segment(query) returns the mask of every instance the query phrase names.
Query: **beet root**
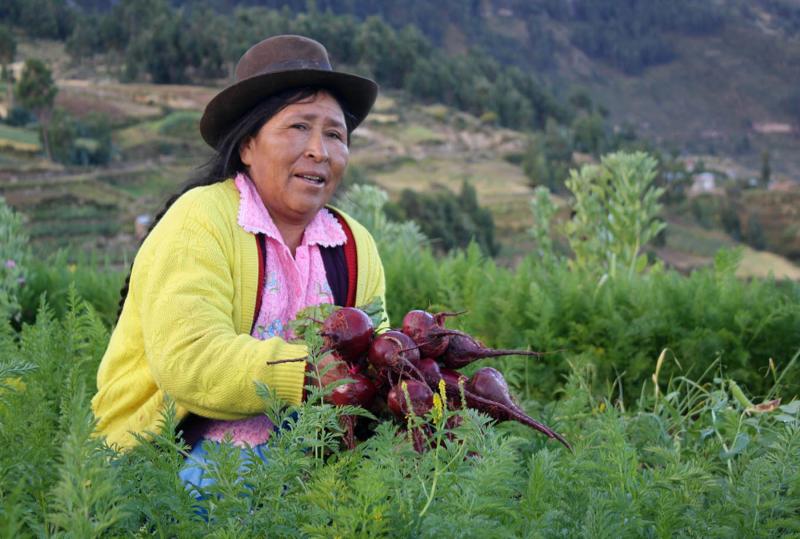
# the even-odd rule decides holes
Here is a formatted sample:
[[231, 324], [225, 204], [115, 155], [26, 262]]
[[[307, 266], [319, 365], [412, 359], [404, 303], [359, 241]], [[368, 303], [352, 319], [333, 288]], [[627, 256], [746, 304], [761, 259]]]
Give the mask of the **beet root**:
[[421, 360], [418, 348], [411, 338], [399, 331], [391, 330], [380, 335], [374, 339], [368, 353], [369, 363], [379, 371], [390, 371], [400, 376], [411, 376], [419, 380], [424, 380], [423, 376], [416, 365]]
[[[389, 408], [395, 416], [395, 417], [404, 422], [406, 417], [412, 413], [421, 417], [428, 413], [433, 408], [433, 392], [424, 381], [413, 380], [402, 380], [390, 389], [387, 397], [387, 401]], [[408, 392], [408, 400], [404, 393]], [[409, 400], [411, 407], [409, 409]]]
[[441, 370], [438, 363], [433, 358], [424, 358], [419, 361], [417, 365], [423, 376], [424, 380], [433, 391], [437, 391], [439, 381], [442, 377]]
[[358, 373], [352, 373], [345, 376], [346, 378], [350, 378], [354, 381], [345, 383], [334, 388], [327, 400], [331, 403], [338, 406], [345, 406], [350, 405], [368, 408], [372, 403], [377, 391], [374, 383], [365, 375]]
[[441, 359], [445, 366], [452, 369], [459, 369], [479, 359], [509, 355], [541, 356], [542, 352], [537, 352], [521, 350], [497, 349], [485, 348], [482, 343], [466, 333], [453, 331], [449, 338], [448, 346]]
[[373, 339], [374, 329], [372, 322], [368, 315], [359, 309], [350, 307], [345, 307], [335, 311], [328, 316], [323, 323], [320, 333], [323, 337], [325, 349], [335, 350], [343, 360], [349, 363], [357, 363], [368, 351]]
[[465, 394], [468, 406], [476, 409], [499, 421], [514, 420], [533, 428], [553, 439], [557, 440], [571, 450], [571, 446], [562, 436], [543, 424], [538, 422], [527, 415], [511, 398], [506, 382], [500, 372], [490, 367], [486, 367], [478, 370], [469, 380], [465, 388]]
[[460, 313], [441, 312], [435, 315], [423, 310], [411, 310], [403, 317], [402, 332], [410, 337], [419, 346], [421, 357], [437, 357], [442, 355], [447, 348], [449, 337], [453, 332], [444, 328], [443, 324], [446, 317], [455, 315]]

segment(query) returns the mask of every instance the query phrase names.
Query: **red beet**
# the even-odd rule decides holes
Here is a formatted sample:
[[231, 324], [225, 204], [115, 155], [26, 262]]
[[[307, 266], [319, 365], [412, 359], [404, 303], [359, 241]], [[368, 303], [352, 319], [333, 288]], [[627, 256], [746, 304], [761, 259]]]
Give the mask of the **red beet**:
[[512, 400], [505, 380], [500, 372], [490, 367], [486, 367], [478, 370], [469, 380], [465, 389], [465, 395], [469, 406], [487, 414], [498, 421], [513, 420], [517, 421], [543, 433], [549, 437], [557, 440], [571, 450], [571, 446], [561, 435], [526, 415], [522, 409]]
[[403, 422], [410, 412], [408, 407], [408, 403], [402, 387], [404, 383], [408, 393], [413, 413], [418, 416], [423, 416], [428, 413], [433, 406], [433, 393], [426, 383], [418, 380], [403, 380], [391, 388], [387, 397], [387, 402], [390, 409], [395, 416]]
[[516, 355], [539, 356], [543, 354], [538, 352], [519, 350], [497, 349], [492, 349], [484, 347], [480, 342], [468, 334], [461, 332], [455, 332], [449, 338], [449, 343], [447, 349], [441, 359], [445, 366], [452, 369], [459, 369], [479, 359], [508, 355]]
[[402, 332], [410, 337], [420, 348], [420, 354], [424, 357], [440, 357], [447, 348], [449, 335], [454, 332], [443, 327], [444, 321], [447, 316], [453, 316], [459, 313], [440, 312], [435, 315], [423, 310], [411, 310], [403, 317]]
[[342, 359], [350, 363], [356, 363], [368, 351], [373, 339], [374, 329], [372, 322], [368, 315], [359, 309], [350, 307], [345, 307], [335, 311], [324, 321], [320, 332], [324, 339], [325, 348], [335, 350]]
[[420, 358], [419, 351], [412, 339], [399, 331], [389, 330], [374, 339], [369, 349], [368, 359], [371, 365], [380, 371], [390, 371], [400, 375], [410, 375], [420, 380], [424, 379], [416, 365]]
[[333, 389], [332, 393], [327, 397], [328, 401], [335, 405], [340, 406], [352, 405], [356, 406], [367, 407], [372, 403], [376, 393], [376, 389], [375, 385], [369, 378], [362, 374], [355, 373], [345, 376], [352, 379], [352, 382], [348, 382]]
[[433, 391], [437, 391], [439, 381], [442, 377], [441, 370], [438, 363], [433, 358], [425, 358], [418, 361], [417, 365], [425, 381]]

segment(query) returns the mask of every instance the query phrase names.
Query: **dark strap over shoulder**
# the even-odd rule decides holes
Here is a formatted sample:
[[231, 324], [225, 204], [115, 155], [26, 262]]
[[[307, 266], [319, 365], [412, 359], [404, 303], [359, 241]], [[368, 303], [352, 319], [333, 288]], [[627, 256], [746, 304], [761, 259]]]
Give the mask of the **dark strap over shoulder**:
[[332, 247], [321, 247], [320, 250], [328, 281], [333, 293], [335, 305], [354, 307], [356, 294], [357, 272], [357, 252], [352, 231], [344, 218], [336, 210], [329, 209], [339, 222], [346, 236], [346, 241], [344, 245]]
[[263, 292], [265, 281], [266, 270], [265, 266], [266, 262], [266, 239], [264, 234], [260, 233], [256, 234], [256, 238], [258, 253], [258, 262], [259, 266], [258, 273], [258, 283], [254, 315], [250, 333], [252, 334], [253, 331], [257, 322], [261, 307], [263, 296]]

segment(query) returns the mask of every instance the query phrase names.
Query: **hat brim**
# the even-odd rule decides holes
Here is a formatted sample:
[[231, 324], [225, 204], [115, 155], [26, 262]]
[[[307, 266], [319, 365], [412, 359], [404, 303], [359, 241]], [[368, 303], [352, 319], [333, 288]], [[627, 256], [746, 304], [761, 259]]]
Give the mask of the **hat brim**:
[[378, 85], [370, 79], [347, 73], [323, 70], [302, 69], [264, 74], [243, 80], [224, 89], [209, 102], [200, 121], [200, 131], [203, 138], [210, 146], [216, 149], [223, 136], [239, 119], [260, 102], [271, 95], [293, 87], [317, 87], [330, 90], [343, 101], [343, 105], [354, 117], [353, 129], [363, 121], [371, 109], [377, 97]]

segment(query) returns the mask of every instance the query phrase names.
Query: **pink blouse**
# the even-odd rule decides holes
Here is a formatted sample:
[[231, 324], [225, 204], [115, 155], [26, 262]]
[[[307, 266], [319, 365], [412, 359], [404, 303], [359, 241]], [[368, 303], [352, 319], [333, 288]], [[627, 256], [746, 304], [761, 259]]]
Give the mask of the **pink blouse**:
[[[263, 340], [275, 337], [290, 339], [295, 337], [287, 325], [304, 308], [325, 303], [330, 304], [334, 302], [320, 251], [320, 246], [330, 247], [345, 244], [346, 236], [339, 222], [328, 210], [323, 208], [306, 227], [301, 243], [297, 248], [293, 257], [252, 182], [246, 174], [239, 173], [235, 180], [240, 196], [238, 223], [244, 230], [255, 234], [262, 233], [266, 239], [266, 251], [265, 278], [261, 308], [252, 333], [253, 337]], [[234, 421], [215, 420], [209, 421], [202, 438], [220, 442], [229, 435], [236, 446], [263, 444], [268, 440], [274, 426], [265, 414]]]

